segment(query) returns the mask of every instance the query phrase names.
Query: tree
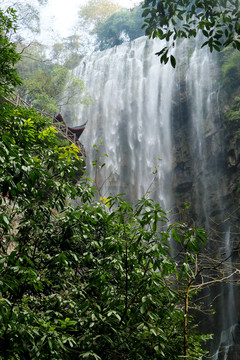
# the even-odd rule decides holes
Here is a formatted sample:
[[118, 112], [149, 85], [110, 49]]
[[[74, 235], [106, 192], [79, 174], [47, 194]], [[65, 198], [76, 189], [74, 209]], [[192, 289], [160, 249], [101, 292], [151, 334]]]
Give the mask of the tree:
[[78, 65], [85, 54], [84, 53], [83, 45], [80, 41], [80, 36], [76, 34], [69, 36], [66, 38], [61, 39], [61, 41], [53, 44], [52, 49], [52, 57], [53, 61], [64, 66], [68, 69], [72, 69]]
[[78, 21], [77, 30], [81, 37], [84, 38], [85, 46], [86, 51], [89, 52], [89, 47], [93, 52], [94, 48], [94, 44], [96, 40], [95, 34], [98, 26], [104, 23], [109, 17], [120, 9], [120, 6], [114, 2], [110, 0], [89, 0], [86, 5], [80, 7], [78, 14]]
[[239, 0], [232, 0], [228, 1], [222, 0], [218, 1], [212, 0], [208, 1], [190, 0], [178, 0], [174, 1], [166, 0], [161, 1], [151, 0], [145, 0], [142, 6], [144, 10], [142, 15], [145, 22], [144, 26], [146, 35], [153, 38], [157, 37], [161, 39], [165, 39], [169, 44], [161, 49], [157, 54], [160, 58], [162, 63], [168, 63], [169, 57], [173, 68], [176, 64], [176, 60], [174, 56], [169, 53], [176, 43], [176, 39], [196, 37], [197, 33], [201, 33], [205, 39], [202, 43], [202, 47], [208, 45], [211, 52], [214, 50], [219, 51], [231, 44], [235, 49], [240, 50], [240, 21]]
[[120, 9], [120, 6], [114, 3], [113, 1], [109, 0], [89, 0], [89, 1], [86, 5], [82, 6], [79, 12], [80, 17], [84, 18], [87, 22], [92, 22], [96, 25], [105, 21], [115, 12]]
[[[79, 50], [78, 38], [74, 36], [67, 38], [61, 47], [65, 48], [54, 52], [55, 58], [52, 60], [46, 56], [46, 46], [40, 44], [36, 41], [28, 41], [29, 34], [34, 35], [39, 32], [39, 15], [36, 8], [24, 1], [22, 4], [15, 4], [17, 10], [8, 7], [5, 13], [0, 9], [0, 45], [1, 49], [0, 58], [0, 83], [1, 91], [6, 93], [11, 92], [16, 85], [20, 85], [17, 90], [23, 98], [37, 108], [51, 114], [58, 111], [62, 105], [77, 101], [80, 103], [89, 104], [91, 100], [81, 80], [71, 75], [69, 69], [75, 65], [79, 59], [79, 53], [75, 52], [69, 53], [70, 49], [75, 49]], [[60, 52], [66, 55], [56, 58]], [[38, 1], [41, 4], [45, 4], [46, 0]], [[17, 14], [20, 14], [20, 26]]]
[[[14, 8], [17, 18], [18, 30], [16, 34], [15, 32], [13, 38], [15, 42], [20, 42], [24, 41], [24, 38], [29, 37], [27, 38], [34, 37], [40, 33], [40, 9], [47, 4], [47, 0], [33, 0], [35, 1], [22, 0], [17, 2], [13, 0], [1, 0], [1, 6], [3, 9]], [[21, 35], [24, 34], [24, 37]]]
[[[21, 97], [22, 97], [36, 108], [51, 114], [58, 111], [65, 104], [78, 102], [79, 103], [89, 104], [91, 100], [86, 90], [82, 80], [71, 74], [68, 68], [60, 64], [55, 60], [54, 62], [46, 57], [45, 52], [45, 46], [42, 45], [35, 42], [29, 47], [24, 47], [22, 59], [16, 66], [22, 78], [24, 79], [22, 85], [17, 89]], [[20, 50], [23, 47], [19, 47]]]
[[117, 12], [112, 15], [105, 21], [97, 25], [95, 31], [97, 35], [97, 42], [98, 46], [101, 50], [118, 45], [122, 43], [127, 40], [129, 41], [144, 35], [144, 32], [142, 28], [143, 20], [141, 14], [141, 7], [136, 7], [132, 10], [124, 9]]
[[16, 23], [16, 12], [12, 8], [8, 8], [5, 13], [0, 8], [0, 50], [1, 48], [0, 55], [0, 95], [8, 93], [12, 91], [13, 87], [21, 83], [21, 79], [20, 79], [14, 66], [20, 58], [20, 55], [17, 53], [15, 44], [10, 40], [9, 35], [13, 30], [15, 33], [17, 28]]

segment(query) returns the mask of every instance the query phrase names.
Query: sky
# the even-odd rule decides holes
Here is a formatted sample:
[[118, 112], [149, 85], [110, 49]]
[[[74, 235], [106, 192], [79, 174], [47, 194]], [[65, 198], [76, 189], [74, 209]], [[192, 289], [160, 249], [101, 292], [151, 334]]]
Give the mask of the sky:
[[[60, 35], [64, 37], [69, 35], [69, 32], [73, 24], [77, 19], [77, 10], [79, 6], [85, 4], [88, 0], [48, 0], [48, 6], [44, 9], [42, 19], [48, 19], [47, 22], [53, 24], [54, 28]], [[138, 4], [141, 0], [115, 0], [118, 4], [122, 6], [127, 8], [131, 8]]]

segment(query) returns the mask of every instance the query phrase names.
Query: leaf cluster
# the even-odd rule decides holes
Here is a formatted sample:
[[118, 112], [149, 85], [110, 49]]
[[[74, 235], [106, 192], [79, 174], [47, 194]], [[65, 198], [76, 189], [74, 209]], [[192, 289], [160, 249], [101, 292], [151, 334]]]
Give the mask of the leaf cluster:
[[114, 13], [121, 8], [120, 7], [120, 6], [110, 0], [89, 0], [88, 3], [81, 7], [78, 14], [88, 22], [92, 22], [96, 24], [97, 24], [101, 23], [105, 21]]
[[17, 27], [16, 24], [16, 12], [12, 8], [8, 8], [5, 13], [1, 8], [0, 11], [0, 95], [6, 94], [12, 92], [13, 88], [22, 82], [14, 66], [20, 59], [20, 55], [17, 53], [15, 44], [11, 40], [10, 36], [12, 31], [16, 32]]
[[173, 55], [169, 55], [170, 50], [175, 46], [177, 39], [196, 37], [197, 33], [201, 33], [205, 39], [201, 47], [208, 46], [211, 52], [214, 50], [219, 51], [231, 44], [235, 49], [240, 50], [240, 19], [239, 0], [218, 0], [220, 1], [210, 0], [205, 1], [197, 0], [176, 0], [172, 1], [168, 0], [145, 0], [142, 6], [144, 10], [142, 15], [146, 24], [143, 25], [146, 35], [153, 38], [157, 37], [163, 40], [164, 39], [171, 44], [162, 48], [157, 54], [160, 58], [161, 62], [166, 64], [170, 57], [171, 65], [175, 68], [176, 61]]
[[23, 52], [22, 60], [18, 63], [16, 67], [24, 82], [18, 88], [18, 92], [25, 100], [36, 108], [47, 113], [52, 114], [58, 111], [61, 106], [70, 103], [78, 102], [86, 104], [90, 103], [90, 98], [86, 91], [82, 80], [72, 75], [67, 67], [58, 63], [56, 57], [53, 62], [47, 58], [45, 54], [46, 48], [37, 43], [33, 43], [29, 49], [25, 49], [21, 46], [20, 48]]
[[239, 95], [240, 87], [239, 81], [240, 71], [240, 52], [229, 48], [223, 51], [220, 58], [221, 70], [220, 76], [221, 74], [222, 95], [221, 100], [222, 104], [221, 108], [225, 110], [222, 111], [222, 116], [228, 133], [236, 137], [236, 139], [239, 138], [240, 132], [239, 133], [240, 115], [239, 107], [240, 105], [240, 99]]
[[96, 27], [95, 31], [97, 35], [97, 41], [99, 49], [103, 50], [120, 44], [127, 40], [129, 41], [137, 38], [144, 35], [144, 30], [142, 29], [143, 21], [141, 15], [142, 11], [140, 6], [136, 7], [132, 10], [123, 9], [117, 12], [112, 15], [105, 21], [101, 23]]

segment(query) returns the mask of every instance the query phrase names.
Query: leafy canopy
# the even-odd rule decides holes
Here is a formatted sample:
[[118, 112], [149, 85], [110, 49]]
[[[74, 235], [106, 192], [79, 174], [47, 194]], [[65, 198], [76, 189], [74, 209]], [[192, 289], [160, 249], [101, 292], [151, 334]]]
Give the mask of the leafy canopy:
[[235, 49], [240, 50], [240, 19], [239, 0], [221, 0], [217, 1], [213, 0], [161, 0], [145, 0], [142, 6], [144, 10], [142, 15], [145, 22], [144, 27], [146, 28], [145, 33], [150, 37], [164, 39], [170, 44], [160, 50], [157, 54], [160, 58], [162, 63], [168, 63], [169, 57], [173, 68], [177, 64], [174, 56], [169, 54], [176, 43], [176, 39], [196, 37], [197, 33], [201, 33], [205, 39], [202, 42], [202, 47], [208, 45], [211, 52], [214, 50], [219, 51], [231, 44]]
[[97, 40], [98, 46], [101, 50], [118, 45], [122, 43], [127, 40], [134, 40], [134, 39], [144, 35], [144, 32], [142, 28], [143, 20], [141, 15], [142, 11], [141, 7], [136, 7], [132, 10], [124, 9], [117, 12], [110, 16], [106, 21], [101, 23], [97, 25], [95, 31], [97, 35]]
[[89, 0], [88, 3], [80, 8], [79, 15], [83, 18], [88, 22], [93, 22], [96, 24], [102, 23], [103, 22], [114, 13], [120, 9], [120, 6], [110, 0]]
[[[46, 48], [37, 43], [33, 43], [30, 48], [24, 49], [21, 61], [15, 66], [23, 79], [23, 83], [17, 89], [19, 94], [29, 103], [39, 110], [43, 110], [47, 113], [51, 114], [58, 111], [61, 106], [70, 103], [83, 103], [87, 105], [90, 101], [90, 98], [81, 79], [79, 79], [72, 74], [67, 67], [56, 62], [48, 59], [45, 54]], [[22, 49], [20, 45], [18, 49]]]
[[10, 39], [10, 35], [13, 30], [15, 33], [17, 28], [16, 23], [16, 12], [12, 8], [8, 8], [5, 13], [1, 8], [0, 11], [0, 71], [0, 94], [6, 94], [12, 91], [15, 86], [21, 83], [21, 80], [17, 73], [16, 69], [14, 69], [14, 66], [20, 58], [20, 55], [16, 51], [16, 47], [14, 43]]

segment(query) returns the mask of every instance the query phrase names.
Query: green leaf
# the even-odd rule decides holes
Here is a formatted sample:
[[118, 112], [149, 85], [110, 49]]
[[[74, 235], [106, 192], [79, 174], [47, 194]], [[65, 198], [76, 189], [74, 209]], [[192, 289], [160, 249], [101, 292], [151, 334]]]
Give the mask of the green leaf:
[[176, 66], [176, 60], [174, 56], [172, 54], [170, 57], [171, 64], [174, 69]]
[[181, 242], [181, 239], [176, 232], [174, 228], [172, 228], [172, 235], [174, 240], [181, 244], [182, 240]]

